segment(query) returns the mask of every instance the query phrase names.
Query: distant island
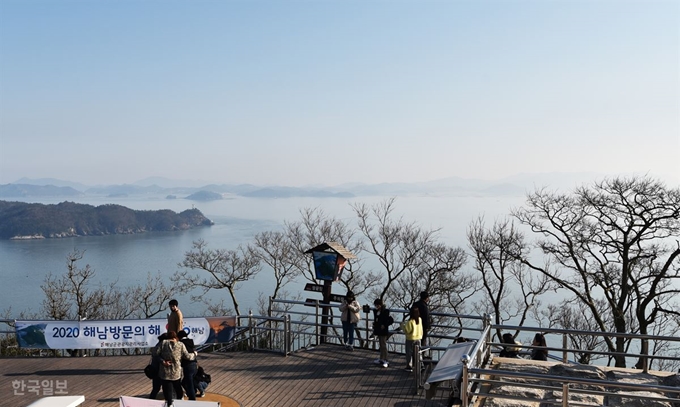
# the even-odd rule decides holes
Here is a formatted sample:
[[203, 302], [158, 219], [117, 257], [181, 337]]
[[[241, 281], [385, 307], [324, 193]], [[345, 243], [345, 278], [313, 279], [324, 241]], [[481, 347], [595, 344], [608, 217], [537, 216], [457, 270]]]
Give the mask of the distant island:
[[70, 202], [49, 205], [34, 203], [0, 201], [0, 239], [34, 239], [121, 234], [133, 234], [160, 231], [173, 231], [190, 229], [196, 227], [213, 225], [212, 221], [207, 218], [197, 209], [190, 209], [177, 213], [171, 210], [140, 211], [130, 209], [120, 205], [110, 204], [95, 206]]
[[218, 200], [222, 199], [222, 195], [218, 193], [207, 191], [202, 190], [194, 193], [188, 196], [186, 199], [190, 200], [203, 201], [207, 201]]

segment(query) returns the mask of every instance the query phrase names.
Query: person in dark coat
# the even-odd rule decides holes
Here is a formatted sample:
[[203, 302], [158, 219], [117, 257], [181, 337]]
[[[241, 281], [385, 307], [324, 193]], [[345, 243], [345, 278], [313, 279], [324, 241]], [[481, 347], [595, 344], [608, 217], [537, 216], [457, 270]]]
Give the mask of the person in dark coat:
[[390, 314], [389, 310], [384, 305], [382, 299], [376, 299], [374, 302], [375, 309], [374, 310], [374, 316], [373, 331], [374, 335], [378, 337], [380, 353], [380, 358], [373, 362], [385, 368], [389, 367], [387, 345], [387, 340], [389, 337], [389, 327], [394, 321]]
[[546, 348], [547, 344], [544, 335], [540, 333], [536, 333], [532, 343], [532, 346], [542, 347], [540, 348], [533, 348], [531, 352], [531, 360], [538, 360], [547, 361], [548, 352]]
[[202, 366], [198, 365], [197, 372], [194, 378], [194, 385], [197, 390], [197, 397], [205, 397], [206, 392], [205, 392], [208, 386], [211, 382], [211, 375], [205, 372]]
[[[197, 372], [197, 361], [195, 358], [192, 360], [182, 358], [181, 362], [183, 377], [181, 383], [184, 390], [189, 400], [196, 400], [196, 394], [194, 384], [194, 377]], [[186, 331], [183, 330], [177, 333], [178, 338], [185, 346], [188, 353], [193, 354], [195, 351], [195, 345], [193, 340], [189, 338]]]
[[161, 390], [162, 382], [158, 375], [158, 372], [160, 368], [161, 360], [158, 350], [160, 345], [163, 340], [167, 339], [167, 334], [163, 332], [158, 338], [158, 342], [152, 352], [152, 360], [151, 365], [154, 367], [156, 375], [152, 379], [152, 390], [149, 397], [151, 399], [156, 399], [158, 394]]
[[421, 341], [421, 347], [423, 348], [427, 347], [427, 340], [429, 331], [431, 326], [431, 322], [429, 309], [428, 305], [430, 294], [426, 291], [420, 292], [420, 300], [415, 302], [413, 306], [418, 308], [419, 312], [423, 325], [423, 335]]

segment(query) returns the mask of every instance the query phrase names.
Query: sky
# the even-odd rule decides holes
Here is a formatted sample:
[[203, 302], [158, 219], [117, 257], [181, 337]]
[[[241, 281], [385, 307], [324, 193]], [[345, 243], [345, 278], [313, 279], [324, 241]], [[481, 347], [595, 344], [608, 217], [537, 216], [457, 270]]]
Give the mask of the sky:
[[311, 0], [304, 1], [0, 0], [0, 185], [23, 178], [54, 178], [87, 184], [124, 184], [155, 176], [222, 183], [249, 183], [263, 185], [336, 185], [349, 182], [417, 182], [453, 177], [494, 180], [521, 173], [592, 172], [610, 175], [640, 173], [680, 181], [680, 1], [546, 0], [395, 1]]

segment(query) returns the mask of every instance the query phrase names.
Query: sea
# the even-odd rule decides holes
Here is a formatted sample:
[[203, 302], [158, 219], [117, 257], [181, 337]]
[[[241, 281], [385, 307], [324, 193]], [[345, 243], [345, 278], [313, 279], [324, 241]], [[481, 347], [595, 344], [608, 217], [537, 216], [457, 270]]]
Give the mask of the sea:
[[[390, 198], [380, 196], [345, 198], [255, 198], [237, 197], [207, 202], [198, 202], [181, 199], [166, 199], [160, 196], [128, 197], [105, 197], [92, 196], [72, 199], [68, 201], [94, 205], [117, 204], [136, 210], [153, 210], [168, 209], [178, 212], [195, 207], [214, 222], [213, 226], [174, 232], [155, 232], [142, 234], [77, 237], [28, 240], [0, 240], [0, 318], [18, 319], [22, 313], [26, 315], [39, 315], [44, 297], [41, 286], [49, 275], [58, 276], [66, 272], [67, 255], [75, 250], [84, 252], [84, 257], [78, 264], [83, 268], [87, 263], [95, 271], [94, 284], [108, 285], [113, 282], [118, 286], [145, 284], [147, 273], [159, 274], [168, 280], [180, 268], [179, 264], [195, 240], [202, 239], [213, 249], [234, 249], [252, 242], [254, 236], [260, 232], [282, 230], [284, 223], [301, 219], [300, 211], [306, 208], [319, 208], [327, 214], [355, 225], [357, 220], [351, 205], [359, 204], [376, 205]], [[509, 215], [511, 209], [524, 204], [524, 196], [487, 197], [461, 197], [425, 195], [396, 197], [394, 216], [409, 222], [414, 222], [427, 229], [439, 229], [439, 241], [452, 246], [467, 249], [466, 232], [470, 222], [482, 215], [488, 224]], [[242, 314], [251, 310], [257, 315], [257, 300], [260, 295], [267, 297], [273, 294], [274, 280], [270, 270], [264, 268], [256, 277], [237, 286], [236, 294]], [[182, 312], [188, 317], [205, 315], [207, 307], [203, 303], [190, 301], [193, 293], [177, 296]], [[306, 281], [302, 278], [285, 287], [292, 294], [300, 293], [311, 298], [319, 294], [302, 291]], [[232, 305], [226, 289], [205, 294], [208, 300]], [[48, 204], [60, 203], [63, 199], [46, 198], [39, 200], [16, 200]], [[380, 267], [375, 261], [371, 262], [370, 255], [363, 253], [367, 257], [363, 268]], [[471, 268], [471, 263], [463, 267]]]

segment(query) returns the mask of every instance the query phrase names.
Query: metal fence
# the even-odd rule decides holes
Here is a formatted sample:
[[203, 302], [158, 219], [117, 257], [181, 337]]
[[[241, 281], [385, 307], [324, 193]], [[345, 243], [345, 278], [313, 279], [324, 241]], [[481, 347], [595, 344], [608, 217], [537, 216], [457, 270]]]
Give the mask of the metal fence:
[[[438, 322], [432, 328], [430, 336], [432, 346], [424, 349], [416, 348], [416, 365], [414, 369], [414, 391], [420, 393], [430, 369], [440, 360], [448, 345], [464, 337], [478, 341], [470, 354], [461, 360], [463, 373], [459, 383], [453, 382], [441, 388], [451, 392], [458, 391], [464, 406], [468, 406], [479, 398], [507, 398], [538, 402], [547, 405], [579, 406], [576, 396], [588, 394], [601, 395], [610, 399], [622, 396], [611, 393], [615, 389], [628, 389], [635, 392], [660, 392], [667, 396], [639, 394], [630, 397], [640, 400], [675, 402], [679, 406], [680, 389], [673, 387], [613, 382], [560, 376], [538, 375], [489, 368], [491, 357], [506, 344], [493, 341], [492, 331], [540, 332], [553, 339], [548, 343], [562, 343], [547, 348], [553, 358], [564, 363], [571, 363], [568, 358], [576, 359], [576, 355], [588, 352], [612, 358], [618, 353], [605, 351], [574, 349], [568, 346], [568, 335], [577, 335], [599, 337], [624, 337], [629, 339], [671, 343], [680, 347], [680, 338], [662, 336], [608, 333], [505, 325], [492, 325], [490, 316], [443, 314], [433, 313]], [[234, 351], [255, 350], [276, 352], [286, 356], [293, 352], [309, 349], [321, 343], [342, 345], [342, 330], [338, 305], [285, 300], [269, 299], [273, 315], [250, 315], [237, 316], [234, 339], [228, 343], [203, 345], [202, 351]], [[3, 318], [0, 322], [0, 338], [3, 356], [66, 356], [65, 352], [38, 350], [22, 350], [17, 347], [13, 326], [14, 320]], [[513, 386], [548, 390], [564, 395], [558, 400], [550, 401], [488, 393], [485, 389], [490, 386], [518, 379], [524, 379], [522, 383], [512, 382]], [[377, 350], [378, 344], [372, 336], [373, 318], [370, 311], [363, 313], [355, 333], [356, 347]], [[401, 355], [405, 353], [405, 338], [399, 327], [399, 320], [406, 316], [408, 310], [398, 309], [389, 309], [395, 320], [388, 343], [388, 351], [393, 354]], [[625, 353], [626, 358], [643, 358], [680, 363], [680, 357], [673, 355]], [[522, 345], [523, 352], [527, 353], [536, 347], [529, 345]], [[148, 349], [137, 349], [126, 353], [146, 353]], [[586, 386], [600, 386], [603, 390], [592, 390]], [[559, 386], [542, 384], [546, 382], [563, 383]], [[325, 308], [328, 322], [322, 323]], [[647, 373], [646, 365], [641, 371]]]
[[[602, 406], [624, 406], [632, 400], [644, 402], [664, 402], [668, 405], [680, 405], [680, 388], [676, 387], [646, 384], [623, 383], [611, 381], [530, 373], [493, 369], [468, 368], [468, 360], [464, 360], [463, 379], [462, 406], [469, 406], [481, 398], [506, 399], [539, 403], [543, 406], [554, 405], [566, 407], [571, 406], [593, 406], [593, 402], [583, 402], [583, 396], [589, 395], [602, 396], [604, 400]], [[537, 399], [531, 397], [487, 392], [490, 385], [508, 385], [528, 389], [538, 389], [552, 391], [556, 396], [554, 400]], [[621, 388], [635, 393], [620, 393]], [[658, 393], [664, 395], [655, 396], [648, 393]], [[648, 405], [645, 403], [636, 403], [636, 405]], [[553, 383], [561, 383], [558, 387]]]

